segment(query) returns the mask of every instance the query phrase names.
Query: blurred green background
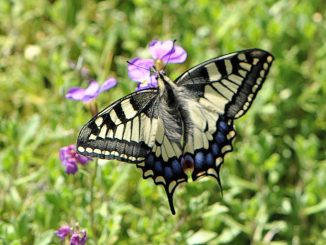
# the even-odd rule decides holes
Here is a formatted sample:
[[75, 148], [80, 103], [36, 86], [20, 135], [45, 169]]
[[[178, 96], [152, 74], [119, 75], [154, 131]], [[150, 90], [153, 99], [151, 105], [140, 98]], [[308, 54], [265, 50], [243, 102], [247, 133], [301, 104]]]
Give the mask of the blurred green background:
[[[56, 0], [1, 0], [0, 6], [0, 244], [40, 244], [61, 243], [53, 232], [63, 224], [74, 225], [77, 221], [89, 234], [88, 244], [326, 244], [326, 105], [326, 2], [322, 0], [232, 1], [187, 0], [163, 1], [137, 0], [132, 1]], [[155, 186], [152, 180], [142, 180], [141, 171], [134, 166], [113, 161], [96, 168], [94, 161], [81, 169], [74, 176], [66, 175], [57, 154], [61, 147], [75, 143], [79, 130], [91, 117], [82, 103], [65, 99], [64, 94], [72, 86], [86, 87], [87, 81], [80, 71], [87, 69], [90, 77], [100, 82], [111, 76], [118, 78], [118, 86], [98, 98], [98, 105], [103, 108], [122, 96], [134, 91], [136, 84], [128, 79], [126, 60], [136, 56], [146, 57], [146, 46], [153, 39], [175, 39], [188, 53], [188, 59], [183, 65], [168, 65], [170, 77], [174, 78], [187, 69], [207, 59], [238, 50], [255, 47], [269, 50], [276, 58], [268, 78], [252, 107], [244, 117], [236, 121], [238, 136], [235, 141], [234, 151], [226, 156], [221, 175], [224, 192], [223, 199], [215, 181], [208, 178], [179, 187], [175, 194], [176, 217], [171, 215], [163, 188]]]

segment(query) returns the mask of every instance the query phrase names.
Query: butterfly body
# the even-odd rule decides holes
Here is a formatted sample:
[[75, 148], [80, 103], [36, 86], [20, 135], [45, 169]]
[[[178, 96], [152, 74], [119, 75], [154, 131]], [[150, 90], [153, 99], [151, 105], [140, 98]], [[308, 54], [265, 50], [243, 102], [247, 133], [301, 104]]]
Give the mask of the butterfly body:
[[187, 181], [186, 169], [192, 170], [192, 179], [195, 180], [202, 176], [213, 176], [220, 184], [219, 171], [226, 153], [232, 150], [232, 141], [235, 136], [233, 121], [241, 116], [248, 110], [258, 91], [262, 86], [273, 60], [272, 55], [265, 51], [257, 49], [252, 49], [238, 52], [209, 60], [190, 69], [174, 81], [170, 80], [161, 70], [157, 72], [158, 88], [142, 90], [131, 94], [117, 101], [97, 115], [82, 128], [77, 143], [77, 150], [84, 155], [109, 159], [115, 159], [135, 164], [143, 171], [143, 178], [152, 178], [156, 184], [163, 185], [166, 191], [172, 213], [175, 213], [172, 196], [177, 186], [181, 183]]

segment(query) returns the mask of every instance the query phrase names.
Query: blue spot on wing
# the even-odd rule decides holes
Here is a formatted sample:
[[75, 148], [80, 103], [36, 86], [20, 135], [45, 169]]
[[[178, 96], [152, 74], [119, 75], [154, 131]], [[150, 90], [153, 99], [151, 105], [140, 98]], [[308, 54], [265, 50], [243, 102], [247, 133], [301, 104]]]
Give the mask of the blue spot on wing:
[[218, 121], [216, 126], [217, 130], [213, 136], [213, 140], [209, 141], [209, 149], [201, 149], [197, 150], [194, 154], [195, 162], [195, 166], [192, 175], [192, 179], [195, 180], [202, 176], [211, 176], [217, 179], [217, 180], [220, 185], [220, 179], [219, 175], [220, 167], [223, 162], [224, 156], [227, 152], [222, 152], [223, 147], [228, 146], [232, 149], [232, 141], [235, 136], [235, 134], [228, 136], [229, 132], [234, 131], [233, 122], [222, 117], [220, 117]]
[[183, 174], [184, 174], [183, 170], [180, 163], [178, 162], [180, 161], [174, 160], [173, 160], [171, 165], [172, 169], [172, 172], [178, 177], [179, 177]]
[[210, 152], [209, 151], [206, 155], [206, 163], [208, 167], [214, 167], [215, 161], [213, 154]]
[[[163, 171], [163, 169], [162, 162], [158, 160], [155, 161], [154, 169], [154, 173], [157, 175], [161, 175]], [[146, 167], [150, 168], [148, 169], [150, 169], [151, 166], [150, 165]]]
[[203, 152], [200, 151], [196, 153], [195, 156], [195, 169], [200, 169], [200, 171], [203, 167], [206, 161], [205, 160], [205, 156]]
[[173, 174], [172, 169], [171, 167], [165, 167], [164, 170], [164, 176], [167, 180], [171, 180], [173, 178]]
[[218, 124], [218, 130], [223, 133], [227, 132], [228, 130], [228, 126], [226, 122], [224, 121], [220, 121]]
[[211, 152], [214, 156], [218, 156], [220, 153], [220, 148], [218, 144], [216, 143], [212, 143], [210, 147], [211, 148]]
[[219, 145], [223, 144], [223, 143], [225, 140], [225, 136], [222, 132], [218, 131], [215, 136], [214, 139], [215, 137], [215, 142]]
[[153, 155], [151, 153], [147, 158], [145, 162], [145, 163], [147, 166], [152, 168], [154, 165], [155, 159]]

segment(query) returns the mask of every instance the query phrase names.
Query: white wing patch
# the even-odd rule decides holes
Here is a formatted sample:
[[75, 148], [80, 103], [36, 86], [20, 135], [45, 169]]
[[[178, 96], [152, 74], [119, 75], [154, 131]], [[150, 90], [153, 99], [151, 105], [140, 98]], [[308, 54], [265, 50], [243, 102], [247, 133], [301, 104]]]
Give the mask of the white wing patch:
[[[176, 157], [174, 158], [178, 158], [182, 155], [182, 151], [180, 147], [181, 144], [179, 145], [176, 143], [169, 140], [165, 133], [165, 130], [163, 122], [161, 118], [159, 118], [158, 121], [156, 130], [155, 139], [154, 138], [155, 143], [152, 149], [152, 151], [157, 158], [162, 157], [163, 161], [167, 161], [171, 158]], [[181, 143], [181, 138], [180, 141]]]
[[216, 91], [212, 86], [213, 85], [209, 84], [205, 86], [204, 95], [204, 97], [202, 97], [199, 99], [199, 103], [204, 106], [209, 108], [214, 111], [221, 114], [224, 113], [225, 106], [229, 101], [224, 97], [223, 97], [219, 94]]
[[130, 99], [126, 99], [128, 100], [125, 100], [121, 102], [121, 106], [125, 115], [126, 119], [131, 119], [135, 117], [138, 112], [138, 111], [134, 109], [131, 102], [130, 103]]
[[213, 135], [216, 130], [216, 122], [218, 121], [219, 115], [216, 110], [212, 110], [210, 105], [208, 108], [192, 100], [188, 100], [188, 105], [190, 117], [194, 126], [191, 133], [187, 136], [187, 143], [185, 147], [185, 152], [193, 154], [195, 150], [202, 149], [209, 149], [209, 141], [213, 139]]
[[138, 132], [140, 141], [142, 141], [146, 143], [149, 147], [152, 147], [154, 145], [156, 132], [157, 131], [158, 119], [154, 118], [151, 118], [144, 114], [141, 114], [140, 121], [141, 121], [140, 128], [141, 130]]
[[[114, 109], [112, 110], [111, 110], [109, 114], [112, 121], [117, 125], [122, 123], [115, 111]], [[99, 118], [101, 118], [100, 116]]]
[[210, 82], [211, 81], [216, 81], [220, 79], [221, 79], [222, 75], [221, 74], [218, 70], [216, 65], [213, 63], [211, 63], [205, 66], [205, 67], [207, 70]]

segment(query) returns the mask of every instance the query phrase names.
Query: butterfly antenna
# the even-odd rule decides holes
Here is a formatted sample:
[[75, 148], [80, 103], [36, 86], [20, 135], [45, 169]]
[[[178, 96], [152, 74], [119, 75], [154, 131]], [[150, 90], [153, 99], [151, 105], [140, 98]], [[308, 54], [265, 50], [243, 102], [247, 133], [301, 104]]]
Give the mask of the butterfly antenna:
[[164, 66], [163, 69], [164, 72], [166, 68], [166, 67], [169, 62], [170, 58], [172, 54], [172, 50], [174, 49], [176, 41], [178, 40], [174, 39], [173, 42], [173, 44], [171, 50], [169, 51], [169, 55], [167, 61]]
[[127, 64], [132, 65], [138, 68], [143, 69], [147, 71], [149, 71], [147, 70], [151, 71], [151, 69], [148, 69], [145, 67], [140, 66], [133, 63], [129, 61], [127, 61]]

